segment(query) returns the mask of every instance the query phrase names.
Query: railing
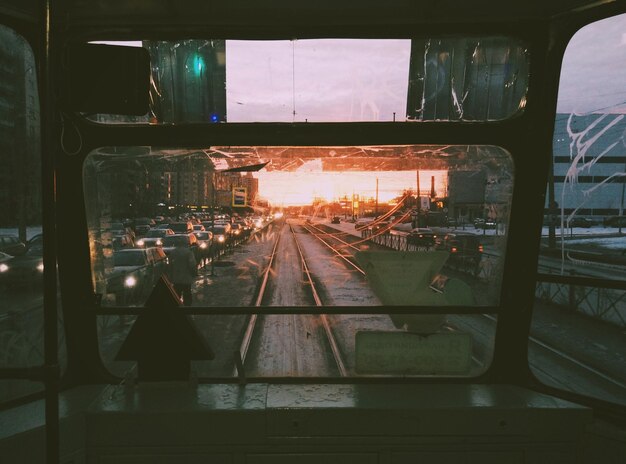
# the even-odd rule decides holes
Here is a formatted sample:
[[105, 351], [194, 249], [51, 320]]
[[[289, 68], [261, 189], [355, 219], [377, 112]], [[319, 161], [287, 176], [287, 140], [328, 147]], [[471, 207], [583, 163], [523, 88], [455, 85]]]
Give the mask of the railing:
[[[573, 311], [581, 312], [595, 318], [600, 319], [623, 328], [626, 328], [626, 283], [621, 281], [612, 281], [608, 279], [596, 279], [584, 277], [571, 270], [569, 275], [557, 275], [555, 269], [540, 265], [535, 295], [538, 300], [565, 307]], [[499, 256], [488, 252], [483, 252], [477, 267], [459, 268], [454, 268], [486, 282], [493, 281], [494, 277], [502, 273], [502, 261]], [[362, 237], [382, 246], [401, 251], [416, 251], [426, 249], [412, 244], [408, 244], [406, 235], [375, 232], [368, 230], [362, 230]]]

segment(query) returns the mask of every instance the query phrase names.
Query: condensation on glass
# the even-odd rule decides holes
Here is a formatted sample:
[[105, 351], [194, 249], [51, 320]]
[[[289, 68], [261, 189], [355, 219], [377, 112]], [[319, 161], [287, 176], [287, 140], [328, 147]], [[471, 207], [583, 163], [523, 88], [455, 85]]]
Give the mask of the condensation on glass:
[[[623, 31], [626, 26], [626, 14], [590, 24], [576, 33], [568, 45], [563, 60], [553, 142], [553, 167], [547, 189], [541, 251], [538, 266], [539, 273], [559, 275], [563, 282], [538, 282], [529, 349], [529, 357], [533, 373], [543, 382], [555, 387], [626, 405], [626, 370], [623, 360], [626, 355], [626, 344], [623, 334], [626, 324], [626, 303], [623, 290], [617, 286], [626, 279], [626, 247], [624, 207], [626, 179], [626, 129], [624, 87], [626, 69], [616, 57], [623, 53]], [[568, 280], [570, 276], [605, 280], [606, 287], [589, 286]], [[578, 361], [573, 364], [565, 358]]]
[[[211, 381], [238, 376], [235, 353], [240, 353], [248, 382], [266, 378], [414, 377], [476, 377], [490, 366], [493, 354], [497, 320], [495, 316], [479, 314], [449, 315], [443, 329], [427, 336], [404, 329], [398, 329], [387, 315], [358, 314], [328, 315], [259, 315], [251, 327], [249, 316], [233, 315], [193, 316], [193, 323], [216, 355], [212, 361], [192, 361], [193, 373], [203, 380]], [[117, 361], [116, 357], [137, 316], [100, 315], [98, 319], [100, 353], [106, 366], [113, 374], [126, 378], [137, 377], [137, 365], [135, 361]], [[331, 338], [336, 349], [330, 349]], [[249, 339], [242, 335], [249, 332]]]
[[[381, 307], [381, 315], [331, 315], [324, 321], [318, 316], [269, 316], [261, 318], [250, 345], [255, 361], [247, 361], [251, 375], [272, 376], [304, 375], [335, 376], [337, 367], [329, 370], [325, 326], [337, 337], [348, 366], [339, 375], [474, 375], [489, 364], [495, 330], [493, 317], [481, 314], [457, 315], [438, 312], [440, 306], [475, 307], [478, 314], [499, 304], [502, 272], [514, 175], [512, 157], [501, 148], [490, 146], [405, 146], [220, 147], [168, 149], [145, 147], [102, 147], [88, 154], [83, 170], [94, 288], [103, 307], [99, 322], [101, 348], [106, 359], [112, 360], [134, 317], [106, 313], [107, 306], [136, 307], [138, 315], [161, 277], [175, 284], [171, 261], [177, 241], [192, 251], [197, 267], [191, 287], [191, 307], [267, 307]], [[219, 361], [198, 364], [207, 376], [232, 375], [233, 347], [239, 345], [249, 316], [195, 317], [198, 326], [218, 353]], [[296, 356], [289, 348], [276, 359], [277, 341], [288, 339], [301, 346]], [[398, 363], [389, 363], [403, 347], [431, 362], [416, 363], [405, 355]], [[412, 315], [407, 307], [432, 308], [432, 314]], [[197, 228], [197, 240], [187, 243], [188, 227]], [[313, 347], [309, 358], [304, 358], [305, 346]], [[118, 364], [116, 369], [126, 369], [133, 364]], [[261, 359], [275, 359], [274, 367]], [[423, 333], [439, 335], [424, 339]], [[449, 353], [444, 363], [440, 353]]]
[[[41, 201], [40, 118], [36, 76], [36, 66], [31, 48], [25, 40], [11, 29], [0, 25], [0, 203], [2, 210], [0, 217], [0, 367], [22, 367], [37, 366], [43, 364], [43, 263], [41, 241]], [[3, 379], [0, 383], [0, 402], [29, 394], [42, 389], [44, 385], [20, 380]]]
[[142, 117], [95, 115], [91, 119], [104, 123], [151, 123], [156, 124], [246, 122], [319, 122], [414, 121], [488, 121], [506, 119], [524, 110], [528, 81], [528, 51], [521, 41], [506, 37], [455, 38], [401, 39], [326, 39], [263, 41], [215, 40], [151, 41], [133, 42], [133, 46], [142, 46], [150, 51], [152, 68], [149, 114]]

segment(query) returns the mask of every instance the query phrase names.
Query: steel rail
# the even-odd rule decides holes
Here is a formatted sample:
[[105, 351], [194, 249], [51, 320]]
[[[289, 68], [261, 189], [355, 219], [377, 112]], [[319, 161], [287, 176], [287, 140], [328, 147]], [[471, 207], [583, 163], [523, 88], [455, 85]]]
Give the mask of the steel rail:
[[306, 225], [302, 226], [314, 236], [319, 240], [331, 250], [338, 256], [363, 275], [365, 275], [365, 271], [356, 264], [349, 259], [335, 248], [323, 239]]
[[[261, 285], [253, 306], [258, 307], [260, 306], [264, 296], [267, 284], [277, 250], [281, 235], [278, 232], [276, 241], [272, 250], [268, 264], [264, 272]], [[245, 361], [255, 327], [258, 316], [257, 314], [251, 314], [240, 347], [239, 352], [242, 365], [245, 365]], [[237, 374], [237, 367], [235, 367], [234, 372], [235, 377]]]
[[[606, 381], [626, 390], [626, 384], [603, 373], [593, 367], [586, 364], [576, 359], [562, 351], [535, 337], [529, 335], [529, 341], [554, 354], [576, 365], [586, 371], [590, 372]], [[497, 319], [492, 316], [484, 313], [483, 316], [492, 321], [497, 323]]]
[[[341, 377], [347, 377], [347, 370], [341, 356], [339, 348], [328, 321], [327, 315], [321, 313], [320, 318], [336, 363]], [[299, 243], [292, 225], [289, 224], [290, 229], [299, 254], [302, 265], [302, 268], [307, 278], [313, 298], [315, 302], [316, 306], [323, 306], [322, 302], [315, 287], [314, 281], [303, 252]]]

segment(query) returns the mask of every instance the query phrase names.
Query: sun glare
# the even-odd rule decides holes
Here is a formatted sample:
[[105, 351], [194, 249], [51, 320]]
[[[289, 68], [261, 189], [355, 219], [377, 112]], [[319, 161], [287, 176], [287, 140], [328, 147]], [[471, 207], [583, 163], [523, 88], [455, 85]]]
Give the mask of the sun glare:
[[[332, 172], [287, 172], [269, 171], [256, 173], [259, 180], [259, 196], [275, 206], [292, 206], [309, 205], [317, 201], [332, 202], [355, 195], [364, 200], [378, 198], [378, 202], [387, 202], [399, 196], [406, 190], [416, 191], [417, 179], [416, 171], [381, 171], [377, 172], [367, 171]], [[432, 176], [434, 176], [435, 192], [437, 196], [444, 196], [447, 188], [447, 171], [420, 171], [420, 192], [422, 196], [428, 196], [431, 191]]]

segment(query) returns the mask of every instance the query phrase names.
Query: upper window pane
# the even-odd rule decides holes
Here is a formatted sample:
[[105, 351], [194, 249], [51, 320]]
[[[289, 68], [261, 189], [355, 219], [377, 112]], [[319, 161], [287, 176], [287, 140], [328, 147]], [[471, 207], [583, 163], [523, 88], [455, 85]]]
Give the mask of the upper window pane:
[[148, 41], [118, 44], [142, 46], [150, 50], [152, 66], [151, 110], [144, 117], [124, 117], [109, 115], [91, 116], [97, 121], [107, 123], [124, 122], [170, 124], [176, 123], [259, 122], [330, 122], [470, 120], [484, 121], [504, 119], [524, 108], [528, 77], [528, 54], [522, 43], [511, 38], [481, 37], [477, 38], [423, 39], [321, 39], [281, 41], [187, 40], [178, 42]]

